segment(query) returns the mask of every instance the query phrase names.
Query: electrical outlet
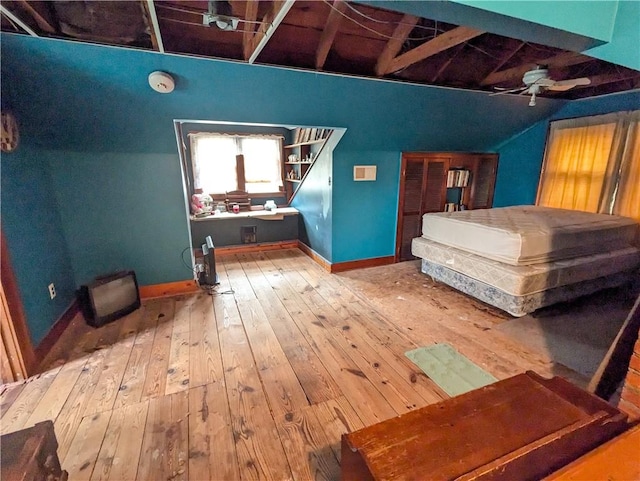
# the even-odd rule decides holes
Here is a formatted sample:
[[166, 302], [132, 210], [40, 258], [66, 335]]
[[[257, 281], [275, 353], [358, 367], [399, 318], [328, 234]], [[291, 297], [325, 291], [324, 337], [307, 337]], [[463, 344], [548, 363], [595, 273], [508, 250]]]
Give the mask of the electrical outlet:
[[50, 299], [54, 299], [56, 296], [56, 292], [54, 283], [52, 283], [48, 285], [49, 295], [50, 295]]

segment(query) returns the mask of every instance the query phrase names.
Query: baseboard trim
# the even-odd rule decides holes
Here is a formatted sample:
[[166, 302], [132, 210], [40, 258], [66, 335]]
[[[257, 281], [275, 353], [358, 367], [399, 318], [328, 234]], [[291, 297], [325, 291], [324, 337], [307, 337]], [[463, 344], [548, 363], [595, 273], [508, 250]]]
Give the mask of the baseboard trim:
[[305, 254], [313, 260], [328, 272], [331, 272], [331, 268], [332, 264], [320, 255], [307, 245], [300, 241], [298, 241], [298, 248]]
[[53, 325], [46, 335], [40, 342], [34, 350], [37, 364], [41, 363], [46, 356], [67, 328], [72, 320], [79, 312], [79, 306], [76, 298], [74, 299], [67, 309], [63, 313]]
[[153, 285], [139, 286], [140, 298], [145, 299], [163, 297], [192, 293], [197, 292], [199, 288], [195, 280], [186, 280], [184, 281], [180, 281]]
[[299, 242], [298, 248], [328, 272], [333, 273], [337, 273], [356, 269], [381, 266], [395, 263], [395, 259], [394, 256], [388, 256], [373, 258], [337, 263], [331, 263], [325, 259], [307, 245], [300, 241]]
[[342, 272], [350, 270], [387, 265], [393, 264], [395, 260], [394, 256], [385, 256], [381, 257], [365, 259], [331, 264], [330, 272], [335, 273]]
[[269, 243], [264, 243], [248, 244], [223, 247], [216, 247], [215, 250], [216, 255], [229, 255], [241, 253], [246, 253], [285, 249], [298, 248], [299, 242], [295, 239], [290, 241], [281, 241]]

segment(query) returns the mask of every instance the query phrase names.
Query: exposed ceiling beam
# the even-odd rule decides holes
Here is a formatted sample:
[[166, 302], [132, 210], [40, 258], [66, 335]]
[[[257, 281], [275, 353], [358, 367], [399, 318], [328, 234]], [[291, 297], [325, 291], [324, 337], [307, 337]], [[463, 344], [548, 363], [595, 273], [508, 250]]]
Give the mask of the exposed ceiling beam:
[[443, 64], [438, 70], [434, 76], [432, 77], [431, 82], [436, 82], [442, 74], [449, 66], [458, 55], [463, 48], [464, 48], [464, 44], [460, 44], [451, 55], [449, 59], [445, 62]]
[[411, 65], [452, 47], [476, 37], [484, 33], [483, 31], [462, 26], [445, 32], [413, 49], [408, 51], [393, 59], [384, 74], [396, 72]]
[[514, 49], [508, 52], [501, 58], [499, 62], [487, 76], [481, 81], [481, 85], [491, 75], [498, 71], [518, 53], [526, 43], [521, 41], [518, 46]]
[[0, 12], [24, 30], [31, 36], [38, 37], [37, 33], [18, 17], [6, 8], [4, 5], [0, 4]]
[[321, 37], [316, 53], [315, 65], [317, 70], [319, 70], [323, 67], [334, 40], [343, 17], [343, 14], [347, 7], [343, 0], [334, 0], [324, 28]]
[[505, 70], [493, 73], [485, 78], [481, 83], [482, 86], [488, 86], [510, 81], [521, 80], [523, 75], [528, 71], [534, 69], [539, 65], [545, 65], [549, 67], [564, 67], [592, 61], [594, 59], [578, 53], [570, 52], [566, 52], [556, 56], [535, 62], [531, 62]]
[[257, 58], [268, 42], [295, 2], [295, 0], [281, 0], [273, 2], [273, 9], [264, 17], [258, 30], [254, 35], [251, 41], [251, 45], [249, 49], [250, 54], [248, 60], [249, 63], [254, 63]]
[[248, 60], [251, 54], [251, 41], [254, 35], [254, 23], [257, 19], [259, 0], [250, 0], [246, 2], [246, 8], [244, 17], [246, 21], [243, 24], [243, 51], [244, 59]]
[[381, 76], [386, 73], [392, 61], [400, 51], [403, 44], [417, 23], [420, 18], [406, 14], [401, 20], [394, 31], [392, 36], [387, 43], [383, 51], [378, 58], [375, 69], [376, 75]]
[[146, 3], [143, 3], [144, 10], [146, 11], [150, 23], [152, 28], [151, 33], [151, 38], [154, 49], [162, 53], [165, 53], [164, 47], [154, 3], [154, 0], [146, 0]]
[[[46, 18], [38, 11], [26, 0], [18, 0], [18, 4], [35, 20], [39, 28], [44, 31], [48, 33], [54, 33], [57, 31]], [[41, 1], [39, 5], [42, 5]]]

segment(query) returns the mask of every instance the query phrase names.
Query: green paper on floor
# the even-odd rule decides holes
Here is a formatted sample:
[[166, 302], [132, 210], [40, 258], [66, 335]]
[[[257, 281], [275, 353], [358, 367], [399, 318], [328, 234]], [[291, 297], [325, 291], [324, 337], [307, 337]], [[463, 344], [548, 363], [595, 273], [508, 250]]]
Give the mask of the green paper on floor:
[[446, 343], [442, 343], [405, 352], [405, 356], [422, 369], [423, 372], [448, 394], [452, 397], [487, 385], [497, 381], [497, 379], [479, 367]]

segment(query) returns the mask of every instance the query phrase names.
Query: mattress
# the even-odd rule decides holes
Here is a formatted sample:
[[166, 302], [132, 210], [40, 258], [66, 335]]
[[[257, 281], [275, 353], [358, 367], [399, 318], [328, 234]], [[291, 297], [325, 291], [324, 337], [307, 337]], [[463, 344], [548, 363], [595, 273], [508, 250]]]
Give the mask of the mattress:
[[521, 296], [515, 296], [482, 282], [443, 266], [435, 264], [423, 259], [421, 270], [435, 280], [446, 284], [462, 292], [507, 312], [516, 317], [521, 317], [540, 308], [560, 302], [564, 302], [608, 288], [619, 286], [627, 282], [637, 275], [637, 271], [626, 271], [606, 276], [558, 287], [544, 291]]
[[423, 218], [422, 234], [424, 238], [515, 266], [539, 263], [600, 253], [624, 248], [635, 245], [639, 225], [633, 220], [625, 217], [535, 206], [517, 206], [501, 208], [425, 214]]
[[489, 259], [452, 247], [422, 238], [415, 238], [412, 242], [412, 254], [435, 264], [441, 265], [497, 288], [507, 293], [518, 296], [531, 294], [558, 287], [612, 274], [640, 266], [640, 248], [630, 247], [605, 253], [525, 266], [513, 266]]

